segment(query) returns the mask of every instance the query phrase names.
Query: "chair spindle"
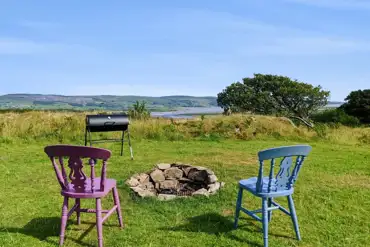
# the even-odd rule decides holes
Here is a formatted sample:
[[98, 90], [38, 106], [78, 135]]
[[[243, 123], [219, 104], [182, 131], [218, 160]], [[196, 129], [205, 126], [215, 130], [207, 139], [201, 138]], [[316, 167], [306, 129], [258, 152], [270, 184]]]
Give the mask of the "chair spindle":
[[58, 181], [62, 189], [66, 189], [66, 186], [63, 180], [64, 180], [62, 175], [59, 169], [57, 163], [56, 165], [55, 159], [54, 157], [50, 157], [50, 159], [52, 162], [53, 167]]
[[100, 187], [102, 191], [104, 191], [106, 176], [106, 165], [107, 161], [105, 160], [103, 160], [103, 162], [101, 174], [101, 182]]
[[94, 181], [95, 177], [95, 163], [94, 159], [89, 158], [91, 159], [89, 159], [89, 164], [91, 168], [91, 177], [90, 175], [91, 183], [91, 192], [94, 193], [95, 187]]
[[274, 174], [275, 159], [273, 157], [271, 160], [271, 164], [269, 176], [268, 188], [268, 192], [271, 192], [271, 186]]

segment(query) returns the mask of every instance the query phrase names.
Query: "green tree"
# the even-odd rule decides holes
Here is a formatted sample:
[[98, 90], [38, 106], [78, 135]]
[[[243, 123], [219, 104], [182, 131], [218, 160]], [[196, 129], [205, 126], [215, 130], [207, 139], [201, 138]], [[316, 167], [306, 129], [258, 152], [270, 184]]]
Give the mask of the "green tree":
[[345, 101], [347, 101], [339, 108], [342, 108], [347, 114], [358, 118], [362, 123], [369, 124], [370, 122], [370, 89], [365, 89], [367, 90], [361, 90], [353, 91], [346, 97]]
[[290, 117], [297, 118], [307, 123], [310, 116], [320, 108], [326, 105], [330, 92], [322, 89], [321, 86], [316, 86], [290, 79], [289, 77], [283, 76], [264, 74], [254, 74], [254, 78], [243, 78], [242, 82], [233, 83], [218, 94], [217, 101], [218, 105], [225, 110], [231, 110], [231, 112], [249, 112], [257, 114], [271, 114]]

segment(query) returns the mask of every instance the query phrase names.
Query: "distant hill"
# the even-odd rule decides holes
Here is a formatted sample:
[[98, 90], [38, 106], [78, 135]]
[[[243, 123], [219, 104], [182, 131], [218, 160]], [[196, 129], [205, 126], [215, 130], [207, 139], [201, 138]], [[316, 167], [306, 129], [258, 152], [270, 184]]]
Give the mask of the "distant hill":
[[[8, 94], [0, 96], [0, 109], [62, 109], [85, 110], [126, 110], [137, 101], [143, 101], [147, 102], [147, 107], [151, 110], [162, 111], [173, 110], [184, 107], [217, 107], [217, 98], [212, 96], [206, 97], [183, 96], [179, 95], [171, 96], [154, 97], [142, 96], [127, 96], [107, 95], [85, 96], [44, 95], [42, 94]], [[329, 102], [327, 107], [338, 107], [344, 102]]]
[[325, 107], [330, 108], [336, 108], [341, 106], [344, 102], [334, 101], [329, 101], [327, 106]]
[[11, 108], [24, 109], [65, 109], [88, 110], [94, 109], [117, 110], [126, 110], [137, 101], [146, 101], [149, 109], [154, 110], [168, 110], [183, 107], [216, 107], [217, 105], [216, 97], [206, 97], [180, 96], [147, 97], [145, 96], [125, 96], [107, 95], [85, 96], [73, 96], [53, 95], [31, 94], [8, 94], [0, 96], [0, 109], [7, 109]]

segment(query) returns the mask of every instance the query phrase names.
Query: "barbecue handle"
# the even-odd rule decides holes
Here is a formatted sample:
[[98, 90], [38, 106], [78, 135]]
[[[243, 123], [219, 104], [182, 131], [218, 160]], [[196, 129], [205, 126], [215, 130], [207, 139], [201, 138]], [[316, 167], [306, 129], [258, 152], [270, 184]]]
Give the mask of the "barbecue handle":
[[107, 125], [114, 125], [116, 123], [113, 121], [109, 121], [111, 122], [106, 122], [104, 123], [105, 127]]

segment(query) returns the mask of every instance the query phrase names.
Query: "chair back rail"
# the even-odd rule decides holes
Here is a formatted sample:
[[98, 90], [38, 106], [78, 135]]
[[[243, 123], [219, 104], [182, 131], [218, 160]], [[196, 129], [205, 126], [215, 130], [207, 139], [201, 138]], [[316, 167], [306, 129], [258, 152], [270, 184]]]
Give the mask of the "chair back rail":
[[[304, 161], [306, 156], [312, 151], [312, 147], [308, 145], [296, 145], [294, 146], [286, 146], [264, 150], [258, 153], [259, 163], [260, 164], [259, 169], [257, 182], [256, 187], [258, 192], [262, 192], [264, 188], [262, 186], [267, 186], [267, 193], [291, 189], [296, 181], [301, 167]], [[267, 185], [266, 184], [264, 173], [265, 167], [268, 172], [268, 180]], [[274, 170], [277, 162], [281, 158], [276, 176]], [[266, 160], [270, 160], [270, 165], [266, 168], [264, 163]]]
[[[111, 157], [111, 152], [105, 149], [92, 147], [69, 145], [52, 145], [45, 147], [44, 151], [49, 157], [51, 161], [58, 181], [63, 191], [71, 189], [70, 184], [72, 184], [74, 191], [84, 193], [87, 192], [94, 193], [94, 191], [104, 191], [104, 189], [106, 178], [106, 170], [107, 160]], [[95, 167], [98, 160], [102, 160], [102, 165], [99, 188], [95, 188]], [[83, 172], [84, 165], [84, 159], [88, 159], [87, 163], [90, 167], [90, 178]], [[70, 169], [68, 176], [64, 162], [64, 158], [68, 158], [68, 166]], [[88, 192], [86, 186], [88, 180], [90, 181], [91, 186]]]

